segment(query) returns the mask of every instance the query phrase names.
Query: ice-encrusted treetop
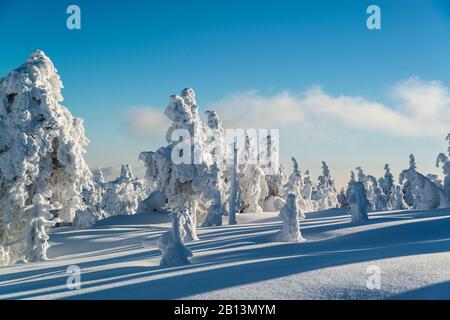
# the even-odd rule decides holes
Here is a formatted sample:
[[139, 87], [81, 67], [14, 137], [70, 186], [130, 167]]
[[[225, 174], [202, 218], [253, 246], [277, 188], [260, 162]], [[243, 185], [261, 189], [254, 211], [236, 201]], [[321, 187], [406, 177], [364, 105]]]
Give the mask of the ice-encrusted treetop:
[[47, 88], [51, 88], [50, 95], [44, 94], [43, 99], [52, 99], [58, 102], [62, 101], [63, 99], [61, 92], [63, 85], [55, 67], [50, 59], [46, 56], [44, 52], [40, 50], [32, 52], [24, 64], [10, 73], [4, 78], [0, 80], [4, 88], [6, 95], [11, 94], [16, 94], [28, 92], [35, 96], [41, 94]]

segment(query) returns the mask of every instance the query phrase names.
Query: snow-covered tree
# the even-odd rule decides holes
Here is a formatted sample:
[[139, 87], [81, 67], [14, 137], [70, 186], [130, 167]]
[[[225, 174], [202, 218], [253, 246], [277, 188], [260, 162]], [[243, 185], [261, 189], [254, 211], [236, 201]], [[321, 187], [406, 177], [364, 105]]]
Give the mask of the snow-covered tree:
[[322, 161], [322, 175], [318, 177], [319, 182], [316, 189], [316, 192], [314, 193], [313, 200], [317, 201], [318, 206], [318, 210], [326, 210], [332, 208], [337, 208], [339, 204], [338, 205], [337, 192], [335, 186], [334, 180], [332, 180], [328, 166], [325, 161]]
[[59, 209], [52, 205], [40, 194], [36, 194], [33, 198], [32, 203], [27, 210], [31, 218], [28, 225], [25, 256], [25, 261], [29, 262], [42, 261], [48, 260], [47, 255], [47, 251], [49, 247], [47, 230], [52, 227], [57, 223], [62, 221], [59, 219], [54, 217], [50, 212], [52, 210]]
[[348, 204], [346, 192], [344, 188], [342, 187], [339, 194], [337, 195], [340, 208], [348, 208]]
[[240, 206], [240, 188], [238, 178], [238, 163], [237, 158], [238, 156], [236, 144], [235, 142], [233, 145], [233, 164], [231, 176], [230, 187], [230, 191], [228, 207], [229, 208], [228, 212], [229, 216], [228, 215], [229, 224], [232, 225], [237, 223], [236, 216]]
[[365, 188], [363, 182], [355, 180], [355, 176], [353, 170], [351, 173], [351, 179], [348, 185], [347, 192], [348, 196], [349, 214], [351, 215], [351, 219], [353, 223], [360, 223], [368, 220], [368, 216], [367, 214], [368, 208], [370, 204], [367, 198]]
[[447, 151], [447, 155], [443, 153], [440, 153], [437, 158], [436, 163], [436, 165], [438, 168], [441, 163], [442, 165], [442, 169], [444, 174], [443, 189], [446, 196], [447, 201], [447, 205], [446, 206], [450, 205], [450, 133], [449, 133], [446, 138], [447, 141], [449, 145]]
[[239, 183], [241, 190], [241, 204], [243, 213], [248, 213], [263, 212], [262, 205], [268, 194], [268, 190], [267, 185], [265, 178], [264, 172], [261, 167], [255, 164], [245, 164], [243, 170], [239, 176]]
[[267, 197], [269, 193], [267, 182], [266, 182], [264, 169], [257, 163], [256, 140], [252, 135], [247, 132], [245, 135], [244, 156], [244, 161], [239, 163], [239, 176], [241, 211], [243, 213], [248, 213], [263, 212], [264, 201]]
[[385, 164], [384, 168], [385, 172], [383, 177], [379, 179], [378, 183], [384, 195], [387, 197], [388, 201], [388, 209], [391, 209], [391, 202], [392, 194], [394, 191], [394, 186], [395, 186], [393, 173], [392, 175], [389, 164]]
[[267, 146], [267, 150], [263, 150], [260, 154], [260, 162], [266, 174], [265, 177], [267, 185], [268, 191], [268, 196], [280, 197], [284, 197], [284, 186], [286, 182], [286, 173], [283, 166], [279, 163], [278, 158], [273, 156], [273, 155], [278, 153], [278, 144], [272, 141], [272, 136], [268, 135], [264, 140]]
[[284, 192], [286, 200], [289, 194], [294, 194], [296, 197], [297, 203], [301, 211], [312, 211], [313, 209], [310, 203], [305, 201], [305, 200], [302, 196], [303, 183], [303, 179], [302, 174], [297, 161], [295, 157], [292, 157], [291, 159], [293, 163], [293, 171], [289, 177], [287, 182], [284, 187]]
[[145, 190], [146, 191], [144, 180], [134, 176], [129, 165], [122, 165], [120, 175], [118, 178], [105, 184], [105, 190], [103, 194], [101, 208], [105, 213], [106, 216], [123, 215], [128, 215], [135, 214], [141, 201], [146, 198]]
[[[195, 93], [192, 89], [188, 88], [182, 91], [180, 95], [171, 95], [169, 104], [163, 112], [172, 122], [166, 134], [166, 139], [169, 144], [153, 152], [141, 152], [140, 157], [146, 168], [146, 178], [155, 183], [158, 189], [166, 195], [168, 207], [174, 212], [184, 212], [190, 215], [190, 218], [182, 219], [184, 229], [187, 230], [186, 239], [198, 239], [195, 233], [196, 225], [187, 225], [203, 221], [193, 214], [199, 215], [208, 210], [207, 205], [211, 200], [208, 184], [214, 174], [213, 163], [217, 165], [219, 172], [216, 177], [220, 181], [219, 186], [224, 187], [224, 175], [222, 165], [218, 160], [223, 159], [227, 157], [222, 137], [223, 133], [220, 122], [215, 112], [207, 112], [207, 124], [203, 123], [199, 116], [197, 104], [195, 98]], [[221, 209], [225, 210], [226, 198], [221, 196]], [[214, 130], [215, 135], [214, 140], [206, 133]], [[196, 209], [191, 206], [195, 205]]]
[[399, 185], [395, 185], [394, 188], [393, 192], [391, 193], [390, 204], [390, 209], [393, 210], [400, 210], [407, 209], [408, 207], [403, 198], [403, 196], [402, 187]]
[[304, 219], [305, 217], [303, 213], [298, 206], [298, 202], [295, 194], [288, 194], [285, 205], [281, 210], [279, 215], [283, 222], [282, 229], [275, 235], [274, 239], [275, 241], [290, 242], [299, 242], [304, 241], [300, 231], [300, 226], [299, 221]]
[[[0, 80], [0, 248], [1, 256], [5, 257], [0, 263], [12, 263], [32, 257], [42, 257], [46, 249], [45, 230], [54, 223], [50, 216], [44, 219], [33, 217], [34, 210], [28, 210], [30, 205], [40, 206], [45, 204], [60, 209], [55, 211], [57, 217], [67, 223], [71, 223], [77, 211], [84, 209], [81, 193], [92, 177], [83, 156], [88, 141], [84, 133], [83, 120], [72, 116], [68, 109], [60, 104], [63, 99], [61, 92], [63, 86], [57, 71], [48, 57], [41, 51], [34, 51], [23, 65]], [[27, 239], [37, 239], [29, 233], [33, 233], [42, 240], [28, 242]], [[33, 248], [28, 248], [29, 243], [33, 243]]]
[[416, 170], [416, 164], [414, 155], [410, 154], [410, 164], [409, 169], [404, 170], [401, 172], [399, 180], [403, 185], [404, 200], [412, 209], [425, 209], [444, 208], [448, 205], [446, 196], [441, 188], [428, 178], [423, 175]]
[[303, 175], [303, 182], [301, 192], [302, 197], [306, 203], [306, 210], [304, 211], [316, 211], [320, 208], [316, 200], [313, 200], [313, 194], [316, 195], [316, 189], [311, 179], [310, 173], [309, 169], [308, 171], [307, 169]]
[[191, 215], [187, 214], [177, 213], [171, 213], [172, 221], [172, 229], [163, 234], [158, 240], [158, 247], [162, 252], [162, 257], [160, 262], [160, 266], [165, 267], [171, 267], [190, 264], [189, 258], [193, 256], [192, 251], [186, 247], [183, 240], [185, 237], [185, 230], [182, 226], [186, 224], [182, 220], [186, 217]]
[[369, 205], [368, 210], [375, 210], [375, 203], [376, 197], [375, 193], [374, 184], [376, 182], [376, 178], [370, 175], [366, 175], [361, 167], [357, 167], [356, 169], [358, 174], [358, 182], [360, 182], [364, 185], [366, 196], [369, 202]]
[[369, 201], [371, 204], [370, 210], [377, 211], [383, 211], [388, 209], [388, 199], [385, 195], [380, 187], [376, 178], [370, 175], [367, 175], [366, 178], [367, 185], [366, 186], [366, 193], [368, 196]]
[[102, 170], [92, 170], [92, 179], [88, 185], [84, 186], [82, 192], [82, 196], [84, 205], [84, 209], [78, 211], [72, 225], [77, 228], [86, 228], [90, 227], [95, 224], [95, 222], [104, 218], [109, 215], [103, 210], [102, 203], [103, 196], [105, 189], [105, 183], [103, 174]]
[[222, 198], [224, 190], [224, 187], [221, 180], [219, 176], [220, 174], [219, 169], [216, 163], [214, 163], [209, 171], [208, 177], [207, 179], [206, 190], [204, 194], [204, 198], [208, 199], [207, 206], [207, 213], [202, 225], [206, 227], [209, 226], [222, 226], [222, 217], [224, 212], [222, 205]]

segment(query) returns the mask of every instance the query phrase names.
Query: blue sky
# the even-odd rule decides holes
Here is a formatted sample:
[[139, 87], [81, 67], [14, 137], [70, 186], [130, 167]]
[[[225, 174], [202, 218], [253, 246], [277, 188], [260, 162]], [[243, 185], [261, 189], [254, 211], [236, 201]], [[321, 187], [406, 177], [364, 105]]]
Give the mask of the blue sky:
[[[92, 167], [111, 166], [126, 162], [136, 165], [139, 151], [154, 149], [163, 143], [164, 131], [159, 136], [155, 130], [138, 135], [133, 127], [137, 111], [145, 108], [164, 109], [170, 96], [185, 87], [194, 87], [202, 111], [218, 106], [225, 112], [246, 106], [235, 101], [244, 96], [248, 104], [273, 102], [274, 106], [284, 102], [279, 96], [285, 93], [292, 108], [314, 108], [317, 103], [339, 105], [338, 96], [350, 97], [343, 103], [356, 104], [355, 108], [371, 108], [370, 103], [378, 103], [405, 116], [412, 110], [401, 111], [405, 104], [414, 105], [424, 97], [412, 95], [428, 88], [437, 102], [447, 99], [446, 88], [450, 86], [450, 1], [415, 0], [377, 1], [233, 1], [14, 1], [0, 0], [0, 74], [4, 75], [21, 64], [33, 49], [44, 50], [58, 69], [64, 84], [64, 104], [77, 116], [84, 118], [87, 134], [91, 141], [86, 158]], [[328, 119], [327, 111], [308, 115], [309, 122], [289, 123], [281, 131], [282, 158], [286, 161], [292, 154], [297, 156], [303, 168], [309, 167], [315, 176], [319, 173], [320, 161], [327, 160], [339, 185], [348, 180], [349, 170], [360, 164], [370, 173], [380, 175], [385, 162], [390, 162], [396, 173], [408, 164], [408, 153], [415, 152], [420, 170], [439, 173], [432, 165], [437, 153], [446, 150], [444, 136], [415, 125], [421, 120], [416, 118], [408, 126], [422, 128], [424, 135], [406, 128], [397, 133], [395, 120], [388, 128], [378, 125], [371, 131], [371, 121], [362, 121], [359, 125], [338, 116]], [[366, 27], [366, 7], [371, 4], [380, 5], [382, 17], [382, 30], [369, 31]], [[81, 7], [82, 29], [70, 31], [66, 27], [66, 9], [71, 3]], [[321, 91], [311, 95], [308, 90], [319, 86]], [[435, 119], [423, 118], [436, 128]], [[449, 104], [440, 109], [449, 112]], [[305, 103], [310, 97], [315, 103]], [[275, 126], [285, 122], [273, 121]], [[234, 113], [229, 112], [229, 123]], [[356, 101], [357, 96], [365, 101]]]

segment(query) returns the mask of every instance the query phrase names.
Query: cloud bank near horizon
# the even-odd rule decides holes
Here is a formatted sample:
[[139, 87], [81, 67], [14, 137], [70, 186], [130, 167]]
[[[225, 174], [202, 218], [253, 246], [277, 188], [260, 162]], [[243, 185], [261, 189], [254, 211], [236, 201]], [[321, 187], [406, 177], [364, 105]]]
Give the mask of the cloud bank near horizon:
[[[369, 133], [380, 133], [402, 137], [444, 137], [449, 130], [450, 116], [450, 96], [448, 88], [438, 81], [424, 81], [417, 77], [412, 77], [396, 84], [389, 92], [392, 104], [388, 105], [361, 97], [344, 95], [334, 96], [326, 93], [322, 87], [313, 87], [299, 94], [284, 91], [271, 95], [264, 95], [256, 91], [251, 91], [234, 94], [214, 103], [210, 109], [216, 110], [227, 128], [289, 128], [297, 130], [333, 128], [339, 125], [340, 130], [354, 129]], [[131, 107], [125, 109], [125, 118], [124, 123], [129, 134], [133, 137], [140, 139], [153, 139], [163, 137], [170, 123], [164, 115], [162, 109], [151, 107]]]
[[367, 132], [381, 133], [404, 137], [421, 137], [425, 136], [440, 137], [445, 136], [449, 129], [450, 117], [450, 97], [448, 89], [439, 81], [423, 81], [415, 77], [400, 82], [394, 86], [390, 93], [393, 103], [391, 107], [381, 103], [372, 101], [359, 96], [333, 96], [328, 94], [320, 87], [314, 87], [299, 95], [292, 94], [286, 91], [270, 96], [262, 95], [255, 91], [246, 92], [230, 96], [215, 104], [217, 110], [227, 126], [266, 128], [282, 128], [289, 127], [310, 129], [319, 128], [333, 128], [338, 124], [341, 129], [355, 129]]

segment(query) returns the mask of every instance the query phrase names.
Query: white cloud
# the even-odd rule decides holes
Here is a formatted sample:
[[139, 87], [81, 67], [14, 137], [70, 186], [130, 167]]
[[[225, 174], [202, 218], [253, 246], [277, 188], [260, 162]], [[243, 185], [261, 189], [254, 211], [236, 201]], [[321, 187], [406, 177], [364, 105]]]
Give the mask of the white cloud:
[[123, 113], [124, 119], [123, 121], [126, 129], [134, 138], [143, 139], [161, 139], [170, 125], [169, 121], [161, 109], [150, 107], [127, 107]]
[[294, 127], [322, 128], [333, 127], [337, 124], [344, 127], [360, 129], [364, 131], [379, 132], [401, 136], [444, 136], [449, 131], [450, 115], [450, 98], [447, 88], [441, 83], [437, 81], [423, 81], [417, 78], [410, 78], [397, 84], [392, 90], [393, 104], [389, 106], [378, 102], [370, 101], [362, 97], [354, 96], [330, 96], [320, 87], [313, 88], [299, 95], [283, 92], [270, 96], [261, 95], [254, 91], [233, 95], [214, 104], [227, 127], [284, 128]]

